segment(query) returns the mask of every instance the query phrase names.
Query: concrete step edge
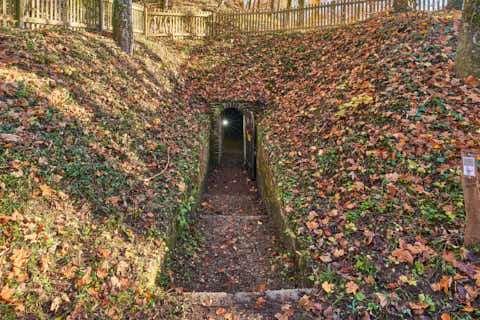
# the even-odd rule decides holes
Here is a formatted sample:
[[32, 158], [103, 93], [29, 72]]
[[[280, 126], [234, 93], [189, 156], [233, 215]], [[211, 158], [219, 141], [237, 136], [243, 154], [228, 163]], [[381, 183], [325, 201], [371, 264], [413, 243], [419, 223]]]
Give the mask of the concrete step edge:
[[237, 215], [200, 215], [199, 218], [204, 219], [227, 219], [246, 220], [264, 220], [265, 218], [265, 216], [257, 216]]
[[262, 297], [268, 301], [280, 303], [295, 302], [299, 300], [304, 295], [313, 293], [315, 289], [303, 288], [298, 289], [290, 289], [268, 290], [261, 292], [239, 292], [235, 293], [217, 292], [192, 292], [184, 293], [184, 296], [189, 298], [190, 301], [194, 303], [209, 307], [232, 306], [240, 304], [248, 304], [255, 303], [259, 297]]

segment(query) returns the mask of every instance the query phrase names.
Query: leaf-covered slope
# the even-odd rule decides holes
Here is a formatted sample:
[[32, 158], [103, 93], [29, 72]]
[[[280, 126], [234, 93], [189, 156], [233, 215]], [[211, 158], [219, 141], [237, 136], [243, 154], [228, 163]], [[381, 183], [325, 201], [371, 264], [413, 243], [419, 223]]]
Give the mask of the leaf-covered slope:
[[151, 307], [153, 285], [164, 246], [165, 232], [176, 209], [190, 205], [186, 195], [199, 168], [198, 154], [206, 131], [206, 118], [195, 108], [182, 102], [172, 92], [178, 84], [171, 72], [153, 52], [139, 44], [135, 56], [128, 57], [120, 52], [112, 40], [93, 34], [58, 30], [42, 31], [17, 31], [1, 29], [0, 37], [0, 314], [13, 318], [28, 315], [41, 318], [71, 314], [75, 319], [90, 311], [124, 319], [126, 310], [136, 318], [138, 310]]
[[461, 247], [465, 215], [458, 167], [460, 148], [480, 149], [480, 91], [478, 79], [456, 79], [453, 73], [458, 17], [451, 13], [433, 15], [383, 17], [356, 25], [303, 34], [265, 35], [209, 44], [198, 49], [197, 58], [206, 62], [204, 69], [195, 71], [189, 83], [191, 90], [198, 92], [207, 100], [220, 99], [262, 101], [269, 106], [259, 124], [263, 131], [261, 138], [268, 151], [279, 189], [295, 235], [304, 245], [304, 253], [311, 261], [315, 271], [312, 278], [321, 289], [319, 300], [337, 299], [338, 308], [307, 304], [312, 312], [328, 314], [369, 314], [386, 318], [409, 317], [413, 314], [470, 311], [479, 307], [480, 271], [479, 256]]

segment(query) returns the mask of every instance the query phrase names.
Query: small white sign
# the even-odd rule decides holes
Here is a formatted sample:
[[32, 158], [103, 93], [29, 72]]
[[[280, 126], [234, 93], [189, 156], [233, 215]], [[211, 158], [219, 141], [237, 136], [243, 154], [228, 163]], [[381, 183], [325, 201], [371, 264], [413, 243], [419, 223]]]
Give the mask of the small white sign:
[[476, 158], [474, 157], [463, 157], [463, 172], [464, 176], [470, 176], [474, 177], [476, 176], [475, 167], [476, 167], [475, 164]]

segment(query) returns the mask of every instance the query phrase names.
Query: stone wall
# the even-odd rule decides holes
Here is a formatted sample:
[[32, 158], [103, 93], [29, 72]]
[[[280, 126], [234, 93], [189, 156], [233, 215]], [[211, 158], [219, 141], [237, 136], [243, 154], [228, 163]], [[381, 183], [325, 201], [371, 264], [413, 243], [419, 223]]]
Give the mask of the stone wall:
[[275, 180], [274, 174], [270, 165], [263, 138], [263, 132], [257, 124], [257, 156], [256, 160], [257, 170], [257, 183], [264, 203], [268, 213], [271, 217], [282, 241], [287, 248], [295, 257], [295, 261], [297, 272], [298, 285], [306, 287], [312, 287], [312, 282], [306, 278], [311, 274], [311, 268], [305, 258], [299, 254], [301, 246], [298, 242], [287, 230], [291, 229], [289, 219], [282, 201]]

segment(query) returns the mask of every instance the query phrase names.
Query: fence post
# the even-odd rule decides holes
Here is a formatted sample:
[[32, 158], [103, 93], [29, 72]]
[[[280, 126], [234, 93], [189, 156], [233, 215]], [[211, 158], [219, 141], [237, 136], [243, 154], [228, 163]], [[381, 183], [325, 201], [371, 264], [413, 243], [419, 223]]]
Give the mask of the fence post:
[[98, 0], [99, 2], [99, 31], [102, 32], [104, 31], [104, 4], [103, 0]]
[[67, 27], [69, 22], [69, 9], [68, 0], [63, 0], [65, 1], [60, 2], [61, 10], [63, 25], [65, 27]]
[[25, 28], [24, 18], [25, 12], [25, 1], [27, 0], [16, 0], [16, 8], [17, 8], [16, 12], [18, 28], [23, 29]]
[[144, 32], [145, 38], [148, 38], [148, 7], [147, 3], [144, 3]]
[[466, 218], [464, 240], [464, 244], [468, 246], [471, 245], [475, 245], [480, 243], [480, 192], [479, 187], [480, 183], [480, 179], [477, 167], [477, 162], [478, 154], [475, 152], [467, 150], [462, 150], [462, 184], [465, 204]]

